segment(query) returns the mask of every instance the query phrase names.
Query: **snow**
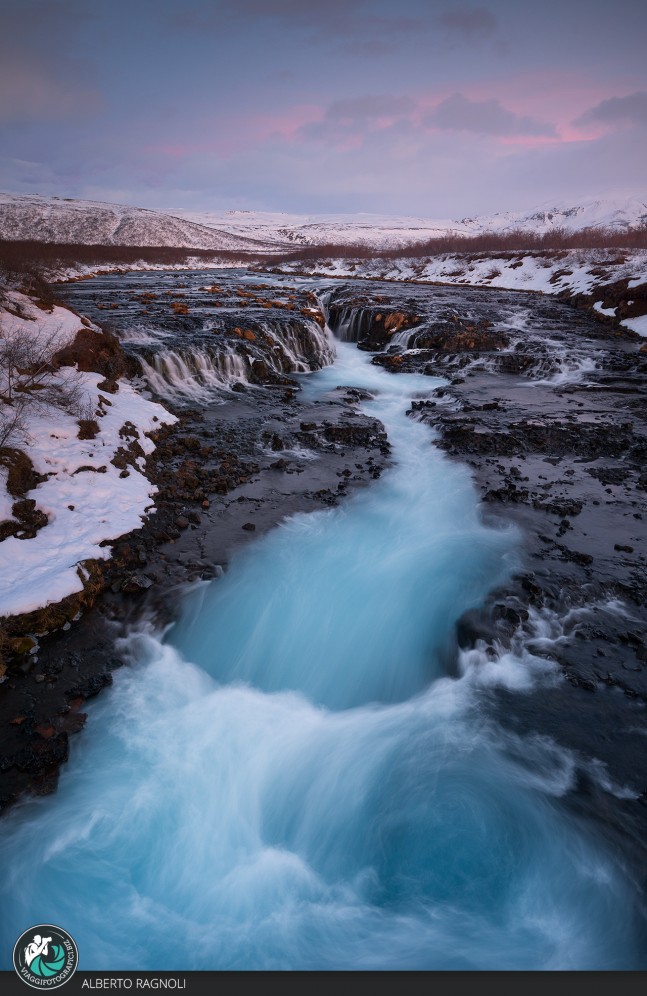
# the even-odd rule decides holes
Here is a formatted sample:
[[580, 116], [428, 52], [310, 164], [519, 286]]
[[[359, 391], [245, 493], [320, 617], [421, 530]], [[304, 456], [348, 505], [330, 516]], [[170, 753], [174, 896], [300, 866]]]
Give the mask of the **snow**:
[[42, 242], [135, 246], [170, 246], [180, 248], [232, 251], [265, 252], [269, 247], [249, 237], [245, 237], [196, 224], [184, 218], [175, 217], [171, 214], [117, 204], [35, 195], [16, 195], [0, 193], [0, 238], [11, 240], [34, 240]]
[[516, 230], [542, 234], [558, 228], [574, 232], [593, 227], [608, 227], [623, 232], [647, 223], [647, 198], [632, 196], [612, 197], [587, 198], [579, 202], [546, 203], [526, 211], [506, 212], [460, 219], [381, 215], [377, 214], [335, 214], [305, 215], [244, 210], [219, 212], [175, 210], [174, 215], [208, 228], [295, 248], [301, 245], [360, 245], [381, 248], [398, 249], [445, 235], [471, 236], [486, 233], [504, 234]]
[[647, 198], [634, 196], [606, 196], [586, 199], [576, 202], [547, 202], [529, 211], [497, 213], [489, 216], [482, 216], [472, 219], [463, 219], [462, 223], [474, 234], [486, 231], [504, 233], [513, 229], [543, 233], [558, 228], [563, 228], [572, 232], [585, 230], [592, 227], [610, 228], [622, 231], [637, 227], [647, 222]]
[[605, 308], [602, 306], [602, 302], [595, 302], [593, 305], [594, 310], [599, 313], [606, 316], [615, 316], [616, 312], [616, 307], [610, 308]]
[[25, 331], [36, 340], [47, 344], [55, 351], [74, 338], [77, 332], [85, 327], [94, 329], [98, 328], [87, 319], [83, 320], [67, 308], [56, 306], [48, 310], [43, 310], [25, 295], [15, 291], [7, 291], [4, 295], [4, 306], [0, 308], [0, 337], [11, 337]]
[[7, 490], [8, 472], [4, 467], [0, 467], [0, 523], [4, 521], [12, 519], [12, 506], [14, 500]]
[[629, 319], [623, 320], [620, 324], [641, 336], [647, 337], [647, 315], [641, 316]]
[[558, 228], [573, 232], [601, 226], [623, 232], [647, 223], [647, 198], [640, 196], [605, 196], [573, 202], [546, 203], [525, 211], [499, 213], [458, 219], [370, 214], [296, 214], [256, 211], [156, 211], [110, 203], [35, 195], [17, 195], [0, 193], [0, 239], [32, 239], [45, 242], [139, 246], [168, 246], [219, 251], [270, 252], [308, 245], [340, 244], [389, 249], [399, 249], [445, 235], [470, 236], [488, 233], [504, 234], [513, 230], [542, 234]]
[[239, 266], [243, 267], [249, 265], [249, 259], [234, 260], [206, 260], [202, 258], [188, 256], [185, 262], [173, 264], [161, 263], [152, 263], [145, 260], [141, 260], [128, 263], [119, 263], [117, 267], [113, 263], [99, 264], [78, 264], [50, 267], [43, 266], [43, 274], [50, 282], [66, 282], [87, 279], [107, 273], [116, 273], [151, 271], [175, 271], [179, 272], [191, 270], [221, 270]]
[[[120, 447], [127, 448], [131, 439], [136, 439], [146, 455], [154, 449], [154, 442], [145, 434], [177, 419], [162, 407], [138, 395], [130, 383], [120, 380], [117, 394], [102, 393], [97, 386], [104, 378], [98, 373], [85, 373], [77, 375], [100, 431], [94, 439], [79, 440], [77, 418], [54, 407], [30, 413], [26, 427], [11, 445], [25, 450], [37, 472], [48, 478], [27, 494], [48, 517], [48, 523], [29, 540], [10, 536], [0, 543], [0, 616], [29, 612], [82, 590], [83, 584], [79, 566], [88, 559], [108, 559], [110, 549], [100, 544], [140, 527], [144, 518], [154, 507], [152, 498], [158, 489], [144, 475], [144, 457], [138, 456], [135, 467], [129, 466], [126, 478], [111, 461]], [[78, 317], [57, 307], [48, 318], [57, 329], [61, 323], [73, 333], [80, 326]], [[6, 492], [6, 470], [0, 477], [0, 519], [11, 516], [12, 497]], [[7, 335], [18, 326], [15, 317], [0, 309], [0, 333]], [[14, 295], [12, 304], [21, 304], [23, 312], [28, 311], [28, 300], [18, 301]], [[131, 433], [126, 439], [119, 433], [123, 427]]]
[[540, 252], [512, 252], [505, 255], [469, 254], [454, 253], [392, 260], [331, 259], [285, 262], [280, 265], [281, 272], [315, 272], [320, 275], [353, 278], [370, 278], [390, 280], [407, 280], [497, 287], [503, 289], [517, 289], [552, 294], [591, 294], [618, 280], [633, 279], [643, 283], [647, 280], [647, 250], [634, 250], [624, 253], [622, 262], [617, 262], [617, 250], [564, 250], [558, 253]]

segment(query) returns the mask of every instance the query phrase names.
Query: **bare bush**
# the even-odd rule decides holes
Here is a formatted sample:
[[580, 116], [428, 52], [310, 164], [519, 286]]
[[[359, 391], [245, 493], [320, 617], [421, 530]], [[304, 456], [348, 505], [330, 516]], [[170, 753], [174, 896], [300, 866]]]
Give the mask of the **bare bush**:
[[83, 385], [82, 377], [76, 369], [68, 368], [59, 369], [53, 362], [54, 355], [61, 346], [61, 327], [47, 328], [39, 327], [33, 329], [25, 328], [3, 334], [0, 330], [0, 446], [6, 445], [10, 438], [25, 427], [27, 416], [30, 411], [40, 412], [53, 407], [64, 411], [78, 419], [90, 408], [90, 399]]
[[26, 427], [24, 404], [21, 399], [21, 402], [14, 406], [5, 406], [0, 403], [0, 449], [8, 445], [15, 434], [21, 432]]
[[503, 233], [484, 232], [476, 235], [463, 235], [453, 232], [410, 246], [405, 250], [387, 250], [376, 254], [386, 258], [397, 258], [403, 256], [416, 257], [449, 253], [479, 253], [527, 251], [554, 251], [574, 249], [634, 249], [647, 248], [647, 224], [625, 231], [619, 231], [611, 228], [593, 227], [579, 231], [572, 231], [562, 227], [556, 227], [544, 233], [532, 232], [516, 229]]

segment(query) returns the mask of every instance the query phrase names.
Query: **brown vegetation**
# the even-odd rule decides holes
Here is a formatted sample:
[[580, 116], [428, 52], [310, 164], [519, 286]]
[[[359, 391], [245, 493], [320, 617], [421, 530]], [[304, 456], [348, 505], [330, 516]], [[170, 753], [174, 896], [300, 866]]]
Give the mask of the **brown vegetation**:
[[626, 249], [647, 248], [647, 224], [634, 229], [623, 232], [607, 228], [589, 228], [575, 233], [560, 227], [544, 233], [529, 232], [517, 229], [504, 233], [484, 233], [472, 236], [462, 236], [452, 233], [422, 242], [403, 250], [389, 250], [378, 254], [384, 258], [435, 255], [446, 253], [455, 253], [540, 250], [598, 249], [611, 248]]
[[[517, 230], [501, 233], [485, 233], [465, 237], [450, 231], [445, 235], [395, 249], [376, 249], [360, 244], [326, 244], [303, 246], [283, 252], [253, 253], [167, 247], [143, 247], [104, 245], [62, 244], [21, 241], [0, 240], [0, 267], [15, 274], [25, 275], [32, 283], [38, 296], [51, 297], [51, 292], [38, 276], [39, 271], [83, 265], [89, 266], [146, 264], [169, 265], [185, 265], [193, 258], [202, 266], [215, 261], [227, 261], [253, 265], [268, 265], [281, 262], [331, 259], [397, 259], [453, 253], [467, 253], [615, 248], [628, 250], [647, 247], [647, 224], [628, 231], [605, 228], [591, 228], [577, 232], [556, 228], [542, 234]], [[216, 285], [211, 292], [218, 293], [220, 289]]]

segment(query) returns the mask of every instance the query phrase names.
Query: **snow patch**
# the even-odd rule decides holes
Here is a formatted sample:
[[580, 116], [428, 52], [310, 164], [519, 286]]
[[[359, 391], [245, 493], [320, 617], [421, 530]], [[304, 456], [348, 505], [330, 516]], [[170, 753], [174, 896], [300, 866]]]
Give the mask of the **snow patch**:
[[595, 302], [593, 305], [594, 310], [599, 313], [603, 315], [611, 317], [616, 315], [616, 307], [610, 308], [605, 308], [602, 306], [602, 302]]
[[644, 315], [633, 318], [624, 320], [620, 324], [641, 336], [647, 337], [647, 315]]
[[[81, 565], [84, 560], [110, 558], [110, 550], [101, 544], [139, 527], [153, 507], [152, 498], [158, 489], [144, 475], [144, 457], [155, 448], [148, 433], [177, 419], [164, 408], [140, 396], [128, 382], [120, 380], [118, 393], [107, 395], [98, 388], [104, 377], [96, 373], [77, 374], [80, 389], [85, 393], [89, 411], [100, 427], [96, 438], [80, 440], [78, 417], [52, 406], [26, 409], [26, 422], [11, 441], [13, 447], [24, 450], [38, 473], [48, 478], [27, 494], [49, 521], [31, 538], [8, 537], [0, 543], [0, 616], [30, 612], [83, 590]], [[0, 309], [0, 336], [7, 338], [26, 330], [55, 336], [56, 348], [65, 344], [83, 325], [79, 317], [63, 308], [54, 308], [51, 313], [42, 312], [23, 295], [13, 293], [4, 299], [8, 307]], [[11, 507], [15, 499], [7, 493], [7, 471], [0, 467], [0, 521], [11, 518]], [[142, 451], [125, 470], [111, 462], [120, 448], [126, 449], [136, 442]]]
[[0, 523], [4, 521], [12, 519], [12, 506], [15, 499], [7, 492], [8, 472], [5, 468], [0, 467]]

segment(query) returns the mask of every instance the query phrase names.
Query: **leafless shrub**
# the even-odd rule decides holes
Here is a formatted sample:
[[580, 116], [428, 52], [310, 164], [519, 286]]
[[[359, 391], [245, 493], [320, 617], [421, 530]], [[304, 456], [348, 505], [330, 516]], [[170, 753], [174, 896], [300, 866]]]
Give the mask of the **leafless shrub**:
[[472, 236], [465, 236], [450, 232], [443, 236], [418, 243], [403, 250], [387, 250], [379, 254], [386, 258], [396, 258], [404, 256], [422, 256], [449, 253], [481, 253], [527, 251], [550, 251], [574, 249], [607, 249], [612, 248], [631, 249], [647, 247], [647, 224], [624, 232], [603, 227], [593, 227], [575, 232], [558, 227], [543, 233], [530, 232], [518, 229], [502, 233], [483, 233]]
[[13, 406], [5, 406], [0, 402], [0, 449], [8, 445], [14, 435], [22, 431], [26, 427], [24, 402], [21, 398], [20, 402]]
[[6, 445], [12, 436], [24, 428], [29, 411], [40, 412], [52, 407], [62, 410], [78, 418], [82, 417], [91, 405], [79, 371], [72, 368], [58, 368], [51, 360], [61, 344], [61, 327], [46, 329], [35, 327], [21, 329], [3, 334], [0, 330], [0, 446]]

